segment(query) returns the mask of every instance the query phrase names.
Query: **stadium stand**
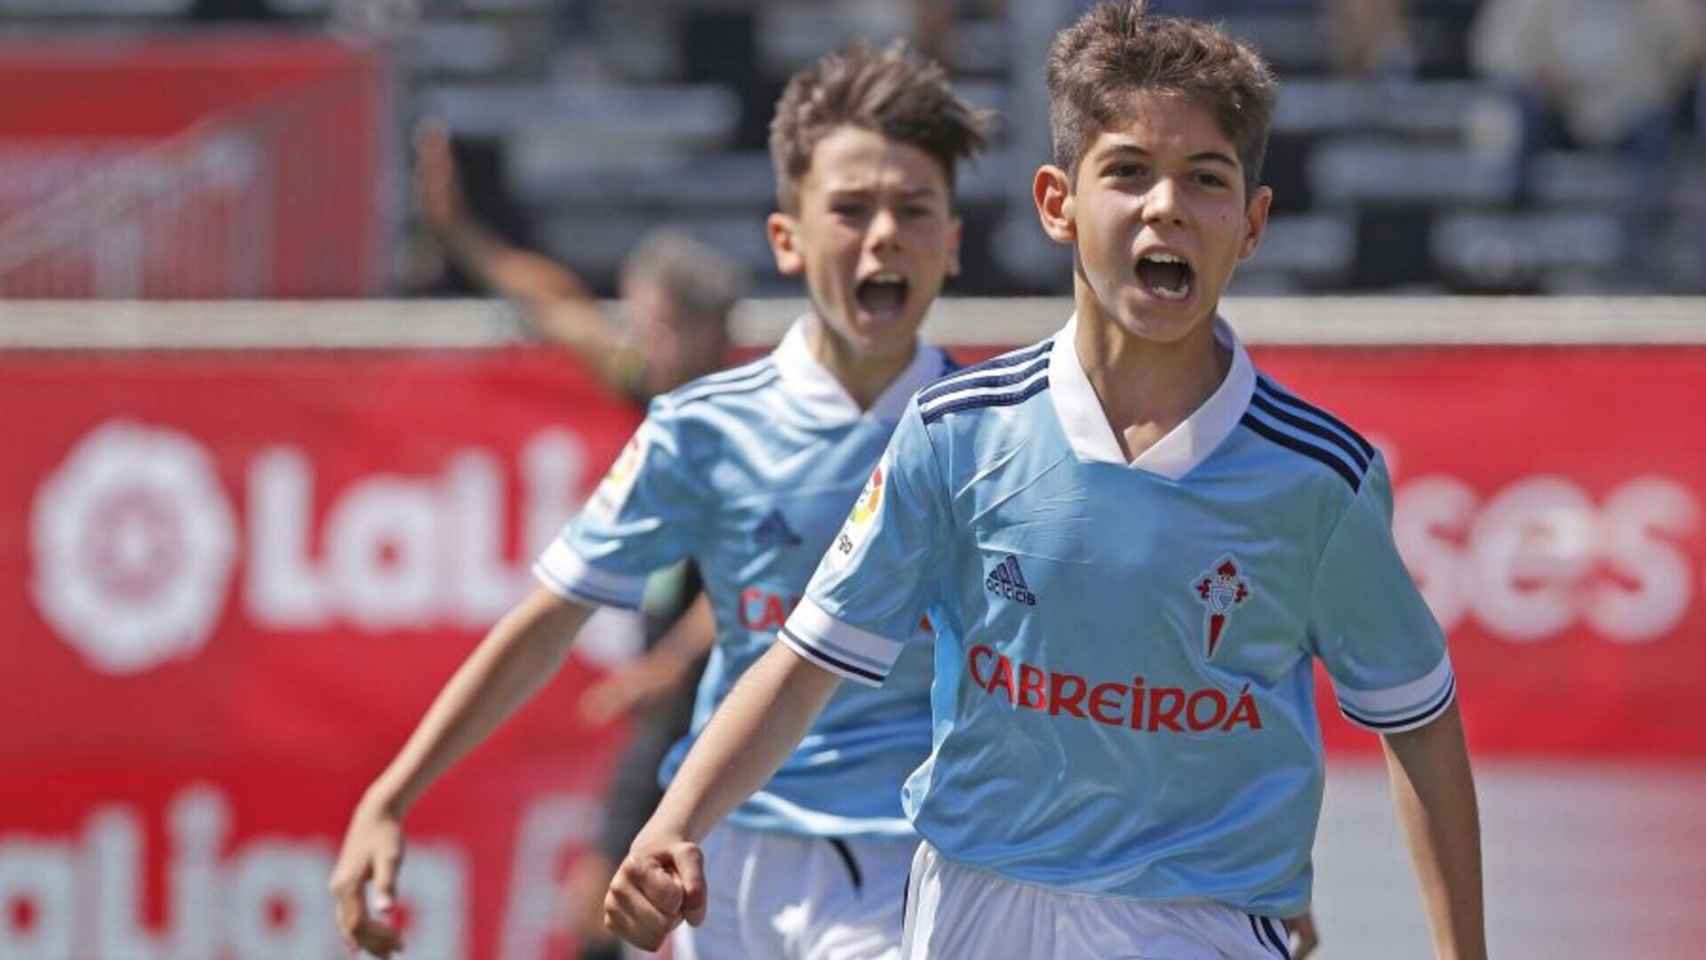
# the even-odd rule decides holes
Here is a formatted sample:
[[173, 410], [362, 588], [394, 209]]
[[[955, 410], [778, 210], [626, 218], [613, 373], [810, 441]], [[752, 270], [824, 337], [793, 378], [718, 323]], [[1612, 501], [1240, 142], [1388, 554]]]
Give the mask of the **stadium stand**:
[[[1023, 185], [1047, 138], [1024, 124], [1038, 109], [1041, 37], [1075, 9], [1075, 0], [1033, 4], [1002, 0], [894, 0], [857, 4], [809, 0], [689, 0], [639, 5], [603, 0], [395, 0], [380, 4], [320, 0], [0, 0], [9, 20], [37, 32], [183, 29], [200, 21], [271, 20], [381, 33], [400, 68], [399, 125], [428, 112], [444, 118], [453, 130], [475, 210], [518, 239], [541, 244], [609, 293], [621, 254], [648, 224], [675, 221], [750, 262], [757, 276], [777, 285], [758, 223], [772, 205], [763, 126], [782, 77], [805, 59], [856, 36], [883, 41], [911, 35], [945, 59], [973, 101], [1004, 114], [994, 152], [970, 171], [962, 192], [967, 266], [955, 289], [968, 294], [1058, 293], [1058, 255], [1033, 227]], [[1272, 237], [1237, 283], [1242, 292], [1697, 293], [1705, 290], [1706, 144], [1700, 130], [1706, 98], [1695, 88], [1674, 106], [1680, 136], [1667, 181], [1656, 186], [1620, 153], [1550, 149], [1536, 156], [1519, 185], [1514, 176], [1523, 110], [1503, 85], [1472, 73], [1470, 47], [1478, 0], [1411, 0], [1401, 3], [1403, 50], [1358, 73], [1334, 61], [1333, 4], [1318, 0], [1153, 0], [1157, 9], [1217, 18], [1259, 43], [1285, 78], [1266, 174], [1278, 193]], [[451, 278], [414, 276], [417, 292], [467, 292]], [[1637, 280], [1625, 271], [1632, 249], [1653, 261]], [[1625, 211], [1633, 197], [1658, 213], [1634, 223]]]

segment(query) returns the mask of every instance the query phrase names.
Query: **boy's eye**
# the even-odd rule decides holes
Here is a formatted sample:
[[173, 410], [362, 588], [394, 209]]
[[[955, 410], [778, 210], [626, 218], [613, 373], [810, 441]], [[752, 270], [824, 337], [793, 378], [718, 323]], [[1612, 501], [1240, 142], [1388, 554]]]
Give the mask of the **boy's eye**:
[[1140, 165], [1133, 163], [1119, 163], [1108, 168], [1107, 175], [1118, 178], [1125, 178], [1138, 176], [1144, 171]]
[[1199, 183], [1210, 186], [1225, 186], [1227, 181], [1223, 177], [1216, 173], [1208, 171], [1199, 171], [1196, 178]]

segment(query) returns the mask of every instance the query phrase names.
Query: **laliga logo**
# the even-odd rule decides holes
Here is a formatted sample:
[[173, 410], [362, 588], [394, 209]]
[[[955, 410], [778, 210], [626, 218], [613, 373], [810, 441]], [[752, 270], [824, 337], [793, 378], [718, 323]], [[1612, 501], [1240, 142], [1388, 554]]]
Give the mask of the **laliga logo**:
[[[365, 633], [402, 629], [484, 629], [531, 589], [530, 561], [554, 538], [564, 518], [576, 511], [586, 455], [575, 435], [553, 427], [533, 434], [515, 455], [520, 504], [512, 511], [505, 488], [505, 462], [490, 449], [470, 445], [448, 453], [439, 472], [417, 475], [371, 472], [317, 496], [313, 450], [282, 444], [262, 448], [241, 466], [240, 493], [226, 494], [210, 453], [192, 436], [172, 429], [115, 420], [93, 428], [39, 487], [31, 506], [32, 596], [46, 623], [97, 671], [131, 675], [195, 653], [210, 639], [228, 601], [237, 601], [244, 628], [299, 634], [343, 624]], [[626, 633], [614, 623], [577, 643], [578, 653], [609, 662], [626, 649]], [[241, 551], [242, 577], [233, 575]]]
[[36, 569], [30, 588], [40, 612], [95, 668], [114, 673], [138, 673], [169, 659], [192, 654], [204, 644], [219, 615], [233, 565], [236, 535], [232, 512], [209, 457], [196, 442], [175, 431], [116, 421], [101, 427], [83, 439], [41, 487], [32, 508], [32, 544]]
[[883, 497], [885, 459], [875, 467], [836, 539], [829, 558], [838, 565], [844, 563], [863, 539], [867, 528], [880, 509]]
[[1244, 602], [1249, 596], [1248, 584], [1240, 577], [1236, 560], [1229, 554], [1223, 557], [1195, 583], [1194, 589], [1205, 608], [1206, 657], [1213, 658], [1229, 616], [1233, 609]]
[[851, 511], [851, 521], [855, 524], [862, 525], [870, 521], [877, 511], [881, 503], [883, 484], [883, 473], [882, 466], [880, 463], [873, 471], [863, 492]]
[[627, 443], [595, 491], [590, 506], [606, 518], [614, 518], [620, 511], [633, 487], [647, 452], [648, 441], [643, 432], [637, 430]]

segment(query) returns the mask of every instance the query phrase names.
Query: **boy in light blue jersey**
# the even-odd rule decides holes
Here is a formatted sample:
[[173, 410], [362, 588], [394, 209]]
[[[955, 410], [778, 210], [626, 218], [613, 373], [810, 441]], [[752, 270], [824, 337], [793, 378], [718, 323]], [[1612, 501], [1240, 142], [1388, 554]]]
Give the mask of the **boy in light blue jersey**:
[[[1033, 192], [1044, 231], [1075, 250], [1074, 317], [1051, 339], [948, 377], [918, 395], [774, 648], [713, 719], [630, 854], [671, 862], [762, 778], [843, 679], [884, 684], [921, 612], [937, 629], [931, 755], [907, 781], [903, 806], [923, 838], [910, 878], [905, 958], [1273, 958], [1289, 951], [1278, 920], [1307, 908], [1323, 772], [1311, 663], [1324, 663], [1345, 716], [1382, 735], [1439, 957], [1484, 957], [1476, 805], [1445, 641], [1400, 561], [1390, 534], [1390, 482], [1382, 456], [1349, 426], [1261, 375], [1216, 309], [1226, 281], [1261, 240], [1272, 193], [1257, 181], [1276, 84], [1255, 52], [1199, 22], [1146, 16], [1140, 3], [1103, 3], [1057, 37], [1048, 64], [1056, 161], [1038, 170]], [[695, 878], [655, 869], [649, 891], [661, 906], [696, 896]]]
[[[920, 344], [916, 333], [946, 277], [956, 272], [960, 226], [951, 202], [956, 163], [982, 149], [984, 119], [951, 92], [942, 69], [897, 47], [881, 52], [858, 45], [795, 74], [778, 104], [771, 140], [781, 208], [766, 225], [779, 270], [804, 277], [812, 309], [763, 360], [701, 379], [661, 397], [584, 508], [534, 566], [541, 587], [497, 625], [437, 699], [406, 746], [369, 790], [352, 820], [333, 878], [340, 926], [352, 943], [385, 956], [399, 947], [394, 933], [367, 915], [362, 889], [370, 879], [388, 900], [401, 850], [401, 817], [431, 781], [524, 702], [559, 666], [575, 632], [593, 606], [637, 607], [647, 574], [690, 556], [698, 566], [715, 614], [717, 643], [698, 691], [695, 730], [773, 641], [916, 391], [954, 369], [944, 352]], [[813, 724], [795, 731], [798, 748], [704, 845], [671, 867], [713, 879], [714, 897], [670, 904], [702, 927], [679, 927], [673, 942], [676, 960], [887, 960], [898, 957], [904, 884], [917, 840], [899, 805], [901, 785], [930, 749], [930, 650], [927, 630], [915, 616], [894, 663], [895, 679], [881, 689], [850, 688], [828, 700]], [[639, 876], [625, 864], [604, 904], [606, 925], [650, 950], [670, 932], [650, 903], [625, 892]]]

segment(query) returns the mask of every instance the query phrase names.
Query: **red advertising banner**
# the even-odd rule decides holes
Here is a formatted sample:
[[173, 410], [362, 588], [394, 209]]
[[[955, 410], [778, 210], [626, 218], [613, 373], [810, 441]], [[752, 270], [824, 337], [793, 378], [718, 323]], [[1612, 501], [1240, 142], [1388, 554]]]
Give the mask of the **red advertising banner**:
[[[9, 411], [0, 486], [0, 812], [0, 956], [180, 960], [341, 957], [324, 885], [348, 810], [482, 631], [529, 587], [528, 564], [620, 447], [638, 418], [553, 352], [502, 348], [475, 352], [0, 353], [0, 408]], [[1398, 543], [1449, 634], [1473, 747], [1479, 756], [1706, 760], [1706, 727], [1690, 722], [1706, 670], [1706, 525], [1706, 431], [1689, 412], [1706, 391], [1706, 348], [1259, 349], [1258, 361], [1280, 380], [1356, 424], [1394, 464]], [[405, 887], [412, 956], [541, 960], [552, 948], [557, 877], [598, 827], [600, 791], [621, 731], [584, 726], [575, 697], [602, 668], [594, 641], [518, 719], [445, 779], [413, 814]], [[1339, 721], [1323, 688], [1324, 721], [1334, 750], [1371, 750], [1376, 740]]]
[[[1470, 738], [1477, 755], [1516, 754], [1566, 758], [1706, 760], [1706, 726], [1685, 720], [1698, 709], [1706, 652], [1706, 421], [1689, 413], [1706, 393], [1706, 348], [1375, 348], [1371, 349], [1275, 348], [1256, 350], [1256, 361], [1275, 377], [1347, 419], [1384, 451], [1394, 471], [1395, 539], [1436, 616], [1447, 630]], [[1323, 684], [1319, 696], [1330, 747], [1373, 748], [1376, 740], [1339, 719]]]
[[[0, 408], [7, 410], [6, 451], [0, 469], [0, 677], [0, 956], [152, 959], [342, 958], [324, 885], [350, 808], [484, 630], [531, 586], [528, 565], [629, 436], [639, 413], [612, 401], [558, 354], [518, 350], [395, 354], [0, 354]], [[601, 669], [584, 649], [534, 704], [450, 775], [413, 814], [405, 884], [412, 956], [542, 959], [555, 934], [557, 877], [598, 828], [601, 792], [621, 730], [587, 728], [576, 715], [577, 694]]]

